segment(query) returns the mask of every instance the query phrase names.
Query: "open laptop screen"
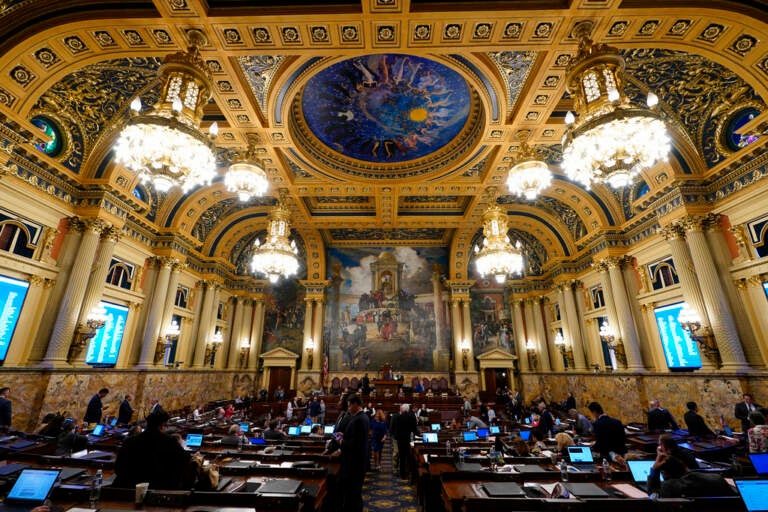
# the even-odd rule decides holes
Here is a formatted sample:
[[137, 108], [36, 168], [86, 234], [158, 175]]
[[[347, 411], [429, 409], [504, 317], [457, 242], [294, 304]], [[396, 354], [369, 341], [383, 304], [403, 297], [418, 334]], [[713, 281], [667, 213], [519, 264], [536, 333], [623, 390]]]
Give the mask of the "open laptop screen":
[[49, 495], [54, 485], [60, 474], [60, 470], [38, 469], [23, 469], [7, 496], [6, 500], [20, 504], [27, 503], [31, 505], [36, 505], [43, 504]]
[[431, 424], [431, 430], [435, 432], [436, 432], [440, 431], [441, 427], [442, 426], [438, 423], [433, 423], [435, 424]]
[[757, 474], [768, 474], [768, 453], [763, 453], [761, 454], [749, 454], [750, 459], [754, 467]]
[[473, 431], [466, 431], [464, 432], [463, 433], [463, 441], [467, 442], [472, 441], [476, 441], [477, 439], [477, 433]]
[[115, 417], [110, 421], [110, 426], [113, 427], [115, 427], [117, 425], [118, 419], [119, 418]]
[[103, 424], [96, 424], [91, 433], [91, 435], [98, 437], [102, 435], [105, 427]]
[[201, 446], [203, 438], [203, 434], [199, 434], [187, 433], [185, 441], [187, 448], [197, 448]]
[[485, 428], [479, 428], [477, 431], [477, 436], [482, 439], [483, 438], [487, 438], [489, 435], [489, 429]]
[[245, 422], [243, 422], [238, 425], [243, 433], [247, 433], [249, 430], [249, 423]]
[[[648, 481], [651, 469], [655, 461], [653, 460], [628, 460], [627, 463], [633, 478], [636, 483], [644, 483]], [[663, 481], [663, 476], [660, 476], [661, 481]]]
[[500, 434], [500, 427], [496, 425], [493, 425], [489, 427], [490, 430], [490, 434]]
[[302, 425], [300, 428], [300, 433], [303, 434], [310, 434], [311, 432], [311, 425]]
[[569, 458], [571, 463], [593, 463], [594, 461], [590, 447], [584, 446], [568, 446], [568, 452]]
[[438, 441], [438, 436], [436, 432], [430, 432], [428, 433], [423, 433], [422, 435], [423, 439], [423, 443], [427, 444], [432, 443], [437, 443]]
[[297, 426], [290, 426], [288, 430], [288, 435], [291, 436], [296, 436], [300, 435], [301, 432], [301, 428]]
[[757, 480], [734, 480], [740, 495], [748, 512], [764, 512], [768, 511], [768, 480], [763, 479]]
[[324, 434], [333, 434], [335, 429], [335, 425], [325, 425], [323, 430]]
[[519, 437], [524, 441], [528, 441], [530, 440], [531, 432], [530, 430], [520, 430], [519, 433]]

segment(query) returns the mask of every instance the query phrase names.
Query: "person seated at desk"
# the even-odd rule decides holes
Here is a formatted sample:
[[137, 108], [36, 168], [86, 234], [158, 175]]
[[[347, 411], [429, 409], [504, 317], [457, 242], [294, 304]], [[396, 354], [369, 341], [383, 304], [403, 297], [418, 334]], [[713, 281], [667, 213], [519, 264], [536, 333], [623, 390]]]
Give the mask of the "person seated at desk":
[[55, 451], [55, 455], [64, 456], [70, 456], [74, 453], [86, 449], [88, 442], [87, 436], [78, 433], [79, 428], [75, 420], [66, 420], [63, 425], [63, 430], [57, 439], [57, 446]]
[[309, 433], [309, 438], [318, 439], [322, 439], [325, 437], [321, 429], [321, 425], [320, 424], [316, 424], [311, 427], [310, 435]]
[[530, 448], [527, 442], [517, 436], [512, 443], [512, 455], [519, 457], [528, 457], [532, 455]]
[[234, 407], [232, 403], [229, 403], [226, 408], [224, 412], [224, 418], [228, 420], [234, 415], [235, 411]]
[[531, 453], [535, 455], [541, 454], [543, 451], [548, 450], [548, 448], [544, 441], [544, 436], [542, 432], [536, 428], [531, 431], [531, 436], [534, 441], [534, 445], [531, 450]]
[[464, 417], [466, 425], [469, 430], [476, 429], [487, 429], [488, 425], [478, 417], [471, 415], [469, 415]]
[[657, 431], [670, 430], [676, 430], [680, 428], [669, 411], [661, 407], [659, 399], [655, 398], [650, 401], [650, 408], [647, 414], [648, 431], [654, 432]]
[[202, 409], [200, 405], [198, 405], [193, 409], [192, 414], [192, 419], [197, 422], [198, 420], [199, 422], [202, 416]]
[[115, 462], [115, 472], [116, 476], [113, 486], [121, 488], [133, 488], [137, 483], [148, 482], [151, 489], [189, 489], [194, 483], [197, 472], [196, 466], [191, 463], [192, 455], [185, 451], [177, 439], [165, 433], [169, 416], [166, 412], [161, 410], [148, 415], [146, 419], [146, 430], [137, 436], [127, 438], [120, 449]]
[[748, 437], [749, 453], [764, 453], [768, 452], [768, 425], [766, 425], [766, 418], [759, 412], [752, 412], [749, 416], [750, 423], [754, 426], [747, 430]]
[[493, 407], [489, 407], [487, 413], [488, 424], [493, 424], [495, 423], [497, 418], [495, 409]]
[[221, 445], [230, 446], [237, 446], [241, 444], [248, 444], [249, 442], [247, 436], [243, 433], [241, 428], [239, 424], [234, 424], [230, 426], [228, 431], [228, 435], [221, 439]]
[[422, 404], [422, 405], [418, 410], [416, 416], [419, 424], [425, 424], [429, 423], [429, 413], [431, 411], [427, 408], [426, 404]]
[[573, 430], [575, 435], [580, 436], [588, 436], [592, 434], [593, 430], [592, 424], [587, 417], [580, 413], [576, 408], [568, 410], [569, 417], [574, 421], [573, 426]]
[[36, 434], [48, 437], [57, 438], [63, 431], [63, 425], [66, 419], [65, 415], [60, 414], [49, 413], [45, 415], [39, 428]]
[[270, 420], [268, 427], [263, 433], [262, 437], [266, 440], [276, 440], [281, 441], [286, 440], [287, 437], [285, 433], [278, 429], [278, 420]]
[[716, 435], [706, 424], [703, 418], [698, 413], [698, 408], [696, 402], [690, 401], [685, 404], [688, 410], [684, 415], [684, 420], [690, 436], [713, 437]]
[[[727, 496], [733, 494], [729, 486], [720, 474], [712, 473], [694, 472], [690, 470], [698, 468], [695, 458], [678, 447], [674, 439], [667, 435], [661, 435], [657, 448], [657, 455], [648, 477], [648, 490], [664, 498], [694, 497], [709, 496]], [[662, 483], [660, 476], [665, 477]]]
[[574, 440], [568, 433], [560, 432], [555, 435], [556, 447], [557, 453], [563, 457], [567, 456], [569, 446], [574, 446]]

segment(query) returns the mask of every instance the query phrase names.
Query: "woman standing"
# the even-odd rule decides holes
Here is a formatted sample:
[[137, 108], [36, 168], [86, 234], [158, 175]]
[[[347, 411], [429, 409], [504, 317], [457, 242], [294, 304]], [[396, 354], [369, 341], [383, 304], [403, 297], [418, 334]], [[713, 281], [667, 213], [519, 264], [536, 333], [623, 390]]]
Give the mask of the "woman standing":
[[385, 415], [382, 409], [379, 409], [375, 414], [371, 421], [372, 440], [371, 447], [373, 453], [374, 463], [374, 469], [381, 471], [381, 454], [383, 447], [383, 442], [387, 439], [388, 429]]

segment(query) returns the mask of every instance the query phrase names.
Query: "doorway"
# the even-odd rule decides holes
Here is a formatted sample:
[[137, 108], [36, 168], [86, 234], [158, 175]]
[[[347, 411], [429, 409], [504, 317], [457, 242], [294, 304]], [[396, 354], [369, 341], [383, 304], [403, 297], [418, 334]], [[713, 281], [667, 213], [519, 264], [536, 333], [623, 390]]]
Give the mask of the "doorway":
[[273, 396], [274, 390], [281, 385], [286, 392], [291, 388], [291, 383], [292, 367], [269, 367], [269, 381], [268, 390], [269, 396]]

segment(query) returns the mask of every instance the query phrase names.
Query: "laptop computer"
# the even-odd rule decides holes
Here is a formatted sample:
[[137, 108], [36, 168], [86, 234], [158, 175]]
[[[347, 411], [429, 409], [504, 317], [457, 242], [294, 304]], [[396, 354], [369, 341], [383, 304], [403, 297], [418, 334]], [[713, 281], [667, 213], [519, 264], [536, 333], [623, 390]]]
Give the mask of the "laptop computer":
[[105, 425], [101, 424], [96, 424], [91, 433], [87, 437], [90, 442], [101, 440], [105, 429]]
[[520, 430], [519, 432], [519, 436], [522, 440], [526, 442], [530, 440], [531, 432], [530, 430]]
[[[655, 461], [653, 460], [628, 460], [627, 463], [633, 479], [637, 487], [647, 492], [648, 490], [648, 480], [651, 469]], [[663, 477], [660, 477], [663, 481]]]
[[240, 429], [243, 433], [247, 433], [249, 430], [250, 425], [246, 422], [243, 422], [239, 424]]
[[310, 434], [311, 432], [311, 424], [307, 425], [307, 424], [300, 426], [300, 433], [303, 434]]
[[302, 482], [298, 480], [288, 479], [275, 479], [273, 480], [269, 480], [265, 482], [258, 488], [257, 493], [262, 495], [265, 494], [276, 494], [295, 495], [302, 486]]
[[490, 434], [491, 434], [495, 435], [500, 434], [500, 427], [496, 425], [491, 425], [489, 428]]
[[435, 432], [437, 432], [441, 430], [441, 425], [438, 423], [435, 423], [431, 424], [431, 430]]
[[526, 494], [522, 487], [516, 483], [512, 482], [486, 482], [481, 485], [489, 497], [526, 497]]
[[768, 453], [762, 453], [760, 454], [749, 454], [749, 457], [754, 467], [757, 474], [760, 475], [764, 474], [768, 474]]
[[578, 483], [568, 482], [563, 484], [570, 494], [579, 498], [592, 498], [608, 497], [612, 496], [594, 483]]
[[477, 433], [478, 438], [483, 439], [487, 438], [489, 435], [489, 429], [487, 428], [478, 428]]
[[185, 440], [185, 445], [188, 450], [195, 450], [201, 447], [203, 439], [203, 434], [187, 433]]
[[249, 443], [253, 445], [255, 444], [262, 445], [266, 444], [266, 441], [262, 438], [249, 438]]
[[21, 512], [28, 511], [38, 506], [43, 505], [50, 495], [55, 484], [59, 478], [60, 470], [56, 469], [23, 469], [19, 476], [0, 507], [0, 511], [7, 512]]
[[571, 465], [578, 470], [585, 471], [595, 470], [594, 461], [590, 446], [568, 446], [568, 452], [569, 460]]
[[323, 433], [326, 434], [333, 434], [335, 429], [335, 425], [325, 425], [323, 429]]
[[471, 431], [465, 431], [463, 432], [462, 433], [464, 442], [468, 442], [477, 441], [478, 437], [477, 436], [477, 432]]
[[754, 480], [733, 480], [744, 503], [745, 507], [748, 512], [768, 512], [768, 479], [758, 479]]
[[116, 417], [114, 417], [110, 422], [110, 427], [114, 427], [116, 426], [118, 422], [118, 418]]
[[288, 430], [287, 434], [290, 436], [299, 436], [301, 432], [301, 427], [296, 426], [292, 426], [288, 428]]
[[428, 444], [434, 444], [438, 443], [438, 434], [435, 432], [429, 432], [427, 433], [423, 433], [422, 436], [423, 443]]

